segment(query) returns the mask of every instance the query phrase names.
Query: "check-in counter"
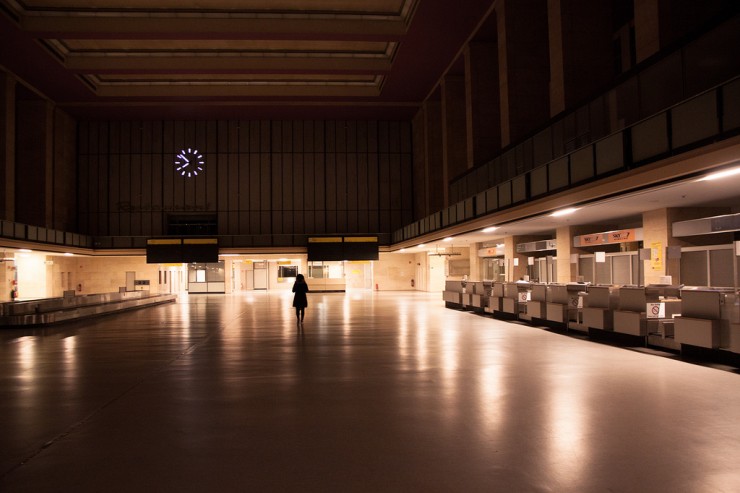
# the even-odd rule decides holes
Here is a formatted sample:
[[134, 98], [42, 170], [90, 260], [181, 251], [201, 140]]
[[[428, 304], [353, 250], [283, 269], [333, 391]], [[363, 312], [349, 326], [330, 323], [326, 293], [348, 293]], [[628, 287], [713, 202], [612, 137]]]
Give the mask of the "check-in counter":
[[587, 295], [584, 296], [582, 312], [582, 323], [585, 327], [603, 330], [613, 330], [613, 312], [617, 308], [619, 292], [617, 287], [613, 286], [597, 285], [593, 285], [588, 288]]
[[463, 296], [463, 300], [467, 308], [476, 312], [483, 312], [487, 305], [490, 289], [490, 282], [480, 281], [476, 281], [474, 282], [468, 282]]
[[445, 302], [446, 307], [462, 308], [463, 304], [463, 295], [464, 291], [463, 282], [459, 280], [447, 280], [445, 284], [445, 289], [443, 293], [443, 299]]
[[488, 313], [494, 314], [497, 312], [502, 312], [503, 308], [504, 288], [504, 284], [501, 282], [493, 282], [491, 286], [491, 292], [488, 301], [488, 306], [484, 309]]
[[727, 349], [733, 352], [740, 352], [740, 333], [738, 333], [739, 322], [738, 296], [733, 291], [716, 289], [682, 289], [681, 294], [682, 303], [681, 310], [681, 316], [675, 318], [675, 339], [677, 343], [707, 348], [716, 349], [720, 348]]
[[526, 313], [533, 319], [537, 319], [546, 320], [547, 316], [547, 302], [549, 285], [542, 283], [530, 283], [530, 294], [529, 298], [526, 302]]
[[530, 283], [526, 282], [508, 282], [503, 284], [502, 312], [515, 318], [529, 320], [530, 318], [527, 314], [527, 302], [529, 301], [531, 293], [530, 288]]
[[648, 303], [656, 304], [659, 300], [657, 290], [653, 290], [645, 287], [639, 287], [635, 286], [631, 287], [624, 286], [619, 289], [618, 309], [614, 311], [614, 320], [613, 327], [615, 332], [641, 337], [647, 337], [647, 313], [646, 311]]

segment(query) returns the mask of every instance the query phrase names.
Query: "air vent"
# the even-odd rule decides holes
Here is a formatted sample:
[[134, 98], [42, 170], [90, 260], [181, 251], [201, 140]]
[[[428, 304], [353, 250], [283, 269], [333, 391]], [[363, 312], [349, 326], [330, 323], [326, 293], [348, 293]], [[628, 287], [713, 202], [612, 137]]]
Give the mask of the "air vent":
[[685, 221], [673, 223], [673, 237], [679, 237], [690, 236], [740, 231], [740, 213], [736, 214], [732, 214]]
[[556, 240], [552, 239], [550, 240], [544, 240], [532, 242], [517, 244], [516, 249], [517, 253], [524, 253], [555, 250], [557, 249]]

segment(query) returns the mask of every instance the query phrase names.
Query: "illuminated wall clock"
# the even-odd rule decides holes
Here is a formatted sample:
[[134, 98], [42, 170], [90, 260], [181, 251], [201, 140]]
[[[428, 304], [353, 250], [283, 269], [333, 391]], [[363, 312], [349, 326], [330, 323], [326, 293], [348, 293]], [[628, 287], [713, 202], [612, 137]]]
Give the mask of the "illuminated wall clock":
[[204, 170], [205, 162], [202, 154], [196, 149], [189, 148], [185, 149], [182, 149], [176, 157], [175, 163], [176, 169], [183, 177], [194, 177], [203, 172]]

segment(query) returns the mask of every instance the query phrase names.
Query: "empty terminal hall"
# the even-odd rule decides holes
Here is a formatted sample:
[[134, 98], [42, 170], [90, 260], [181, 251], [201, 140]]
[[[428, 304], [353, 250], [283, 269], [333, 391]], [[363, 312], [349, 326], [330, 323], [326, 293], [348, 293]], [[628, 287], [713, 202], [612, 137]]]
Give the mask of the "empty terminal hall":
[[0, 0], [0, 491], [6, 492], [639, 492], [727, 493], [740, 491], [740, 59], [740, 4], [733, 0], [284, 0], [269, 2], [254, 0]]

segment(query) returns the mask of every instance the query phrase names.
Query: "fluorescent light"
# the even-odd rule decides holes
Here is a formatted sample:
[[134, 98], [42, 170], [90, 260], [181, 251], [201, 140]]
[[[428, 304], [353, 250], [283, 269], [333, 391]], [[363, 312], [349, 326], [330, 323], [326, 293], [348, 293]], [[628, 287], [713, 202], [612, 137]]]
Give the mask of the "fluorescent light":
[[29, 249], [20, 249], [19, 252], [26, 253], [30, 253], [33, 251]]
[[398, 251], [400, 252], [404, 252], [407, 250], [404, 248], [402, 248]]
[[73, 256], [74, 254], [69, 252], [67, 252], [63, 254], [65, 255], [63, 256]]
[[425, 247], [425, 244], [421, 244], [417, 245], [418, 248], [422, 248]]
[[451, 242], [453, 238], [451, 237], [447, 237], [442, 240], [445, 242]]
[[490, 227], [488, 227], [483, 229], [482, 232], [485, 233], [489, 233], [494, 231], [498, 229], [498, 227], [494, 226]]
[[700, 179], [699, 181], [708, 181], [720, 179], [725, 178], [739, 174], [740, 174], [740, 167], [734, 168], [718, 172], [712, 173]]
[[554, 217], [558, 217], [568, 215], [573, 213], [577, 211], [579, 209], [573, 208], [569, 208], [554, 212], [549, 216]]

